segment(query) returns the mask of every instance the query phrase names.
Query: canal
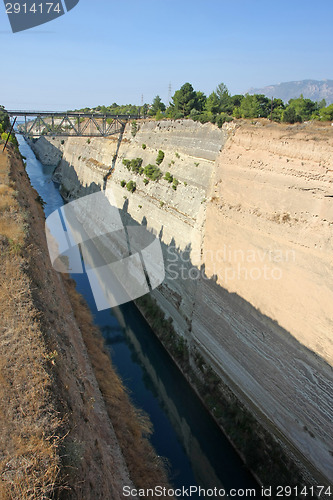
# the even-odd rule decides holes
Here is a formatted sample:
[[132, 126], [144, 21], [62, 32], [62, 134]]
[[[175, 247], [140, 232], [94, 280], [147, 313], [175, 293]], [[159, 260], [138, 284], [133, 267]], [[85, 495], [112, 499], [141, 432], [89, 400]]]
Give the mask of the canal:
[[[84, 296], [93, 314], [95, 323], [101, 329], [113, 363], [127, 388], [134, 404], [148, 414], [154, 428], [151, 441], [158, 455], [165, 457], [168, 464], [170, 481], [174, 487], [180, 488], [198, 485], [204, 488], [246, 489], [258, 487], [252, 476], [197, 396], [174, 363], [134, 304], [128, 303], [119, 307], [102, 311], [97, 311], [86, 274], [73, 274], [78, 291]], [[52, 180], [53, 167], [45, 166], [38, 161], [30, 147], [21, 136], [17, 135], [20, 151], [26, 158], [27, 170], [31, 183], [45, 203], [44, 209], [46, 217], [64, 204], [57, 186]], [[233, 498], [243, 498], [242, 494]]]

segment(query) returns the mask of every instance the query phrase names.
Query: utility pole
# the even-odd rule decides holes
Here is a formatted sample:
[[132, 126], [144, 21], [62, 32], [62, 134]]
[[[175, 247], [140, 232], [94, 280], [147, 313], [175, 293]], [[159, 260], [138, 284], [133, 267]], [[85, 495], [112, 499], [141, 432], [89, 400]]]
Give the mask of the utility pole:
[[172, 85], [170, 81], [168, 88], [168, 104], [170, 104], [171, 100], [172, 89]]
[[7, 139], [3, 148], [3, 152], [4, 152], [9, 140], [11, 134], [13, 130], [17, 117], [15, 117], [15, 118], [12, 125], [9, 133]]

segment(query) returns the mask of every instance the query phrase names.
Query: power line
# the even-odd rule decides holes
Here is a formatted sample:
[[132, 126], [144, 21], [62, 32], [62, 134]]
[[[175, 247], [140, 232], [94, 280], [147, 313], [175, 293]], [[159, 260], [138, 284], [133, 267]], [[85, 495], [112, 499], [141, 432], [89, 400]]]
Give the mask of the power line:
[[172, 85], [170, 81], [168, 88], [168, 103], [169, 105], [171, 101], [172, 89]]

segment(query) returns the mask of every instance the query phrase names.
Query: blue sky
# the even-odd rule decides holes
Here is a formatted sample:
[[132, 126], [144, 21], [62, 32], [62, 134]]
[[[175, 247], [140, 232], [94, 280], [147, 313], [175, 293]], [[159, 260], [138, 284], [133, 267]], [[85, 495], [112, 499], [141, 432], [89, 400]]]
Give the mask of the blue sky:
[[8, 108], [62, 110], [115, 102], [140, 104], [142, 94], [145, 102], [151, 102], [158, 93], [165, 103], [168, 98], [168, 86], [172, 84], [172, 93], [187, 81], [208, 95], [220, 82], [224, 82], [232, 93], [242, 93], [251, 87], [259, 87], [279, 82], [306, 79], [333, 79], [333, 0], [327, 0], [201, 0], [80, 0], [79, 4], [64, 16], [42, 26], [16, 34], [11, 33], [3, 2], [0, 5], [0, 41], [2, 49], [2, 70], [0, 84], [0, 102]]

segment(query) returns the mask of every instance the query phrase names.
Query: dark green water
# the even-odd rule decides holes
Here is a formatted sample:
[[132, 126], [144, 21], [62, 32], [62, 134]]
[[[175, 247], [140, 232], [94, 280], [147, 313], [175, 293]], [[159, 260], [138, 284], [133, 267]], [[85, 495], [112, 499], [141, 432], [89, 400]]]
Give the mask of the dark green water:
[[[198, 485], [204, 488], [247, 489], [254, 488], [259, 491], [257, 484], [216, 424], [173, 362], [133, 303], [129, 303], [113, 310], [97, 311], [86, 275], [72, 275], [77, 284], [78, 291], [84, 295], [94, 316], [95, 322], [102, 331], [114, 365], [130, 392], [132, 399], [136, 406], [144, 410], [149, 416], [154, 428], [151, 440], [158, 454], [166, 458], [169, 465], [170, 480], [173, 486], [179, 488]], [[33, 186], [46, 203], [44, 209], [47, 216], [64, 204], [56, 185], [52, 182], [53, 167], [43, 166], [36, 158], [30, 147], [26, 144], [22, 137], [18, 136], [21, 152], [27, 159], [27, 171]], [[245, 494], [240, 492], [232, 498], [244, 498]]]

